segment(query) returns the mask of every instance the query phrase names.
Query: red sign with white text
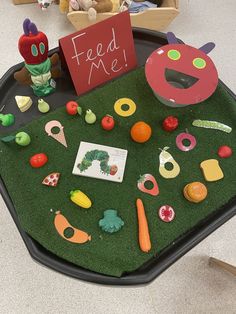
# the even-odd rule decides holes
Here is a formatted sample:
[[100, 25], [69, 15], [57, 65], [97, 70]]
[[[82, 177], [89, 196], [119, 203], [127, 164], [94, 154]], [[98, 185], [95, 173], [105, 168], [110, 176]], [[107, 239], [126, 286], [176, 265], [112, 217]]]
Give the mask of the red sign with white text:
[[77, 94], [79, 95], [88, 91], [99, 85], [108, 81], [136, 67], [137, 63], [131, 26], [129, 12], [125, 11], [103, 21], [82, 30], [74, 33], [59, 40], [60, 46], [71, 75]]

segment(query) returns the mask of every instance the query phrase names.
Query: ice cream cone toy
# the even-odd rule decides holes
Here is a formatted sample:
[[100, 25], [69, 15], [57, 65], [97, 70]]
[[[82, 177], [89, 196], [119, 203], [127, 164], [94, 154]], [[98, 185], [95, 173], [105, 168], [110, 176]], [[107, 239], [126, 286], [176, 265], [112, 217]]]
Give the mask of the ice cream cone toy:
[[[47, 134], [66, 147], [67, 147], [67, 144], [64, 133], [64, 128], [59, 121], [55, 120], [50, 120], [45, 126], [45, 130]], [[59, 128], [59, 132], [57, 133], [52, 133], [52, 130], [54, 127]]]

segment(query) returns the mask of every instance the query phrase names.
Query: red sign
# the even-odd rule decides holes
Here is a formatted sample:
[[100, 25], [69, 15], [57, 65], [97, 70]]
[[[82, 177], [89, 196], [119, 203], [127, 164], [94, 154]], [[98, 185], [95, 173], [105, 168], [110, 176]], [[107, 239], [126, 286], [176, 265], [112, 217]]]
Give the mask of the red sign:
[[59, 40], [60, 45], [72, 78], [77, 94], [79, 95], [88, 91], [99, 85], [108, 81], [136, 67], [136, 56], [135, 52], [129, 13], [125, 11], [103, 21], [65, 37]]

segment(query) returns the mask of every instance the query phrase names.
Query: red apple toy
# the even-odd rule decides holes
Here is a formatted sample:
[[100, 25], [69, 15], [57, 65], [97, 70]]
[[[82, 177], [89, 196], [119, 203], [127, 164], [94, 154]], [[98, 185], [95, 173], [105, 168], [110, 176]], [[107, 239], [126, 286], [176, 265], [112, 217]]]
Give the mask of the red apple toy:
[[219, 157], [224, 158], [228, 158], [232, 155], [233, 151], [232, 150], [229, 146], [225, 145], [221, 146], [220, 146], [218, 150], [218, 153]]
[[67, 102], [66, 106], [66, 110], [69, 115], [75, 115], [79, 112], [77, 110], [78, 106], [77, 102], [73, 101], [68, 101], [70, 102]]
[[108, 114], [104, 116], [101, 121], [101, 125], [103, 129], [109, 131], [113, 129], [115, 125], [115, 123], [114, 119], [110, 114], [109, 116]]

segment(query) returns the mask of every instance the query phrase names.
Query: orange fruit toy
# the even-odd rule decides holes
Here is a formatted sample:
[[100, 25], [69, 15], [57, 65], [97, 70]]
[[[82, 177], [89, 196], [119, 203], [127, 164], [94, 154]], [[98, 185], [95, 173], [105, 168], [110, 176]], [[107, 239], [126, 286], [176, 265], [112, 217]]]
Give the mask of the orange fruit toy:
[[152, 130], [150, 126], [146, 123], [142, 121], [138, 121], [140, 122], [136, 122], [132, 127], [130, 133], [131, 137], [134, 141], [139, 143], [143, 143], [149, 140], [151, 136], [152, 132]]

